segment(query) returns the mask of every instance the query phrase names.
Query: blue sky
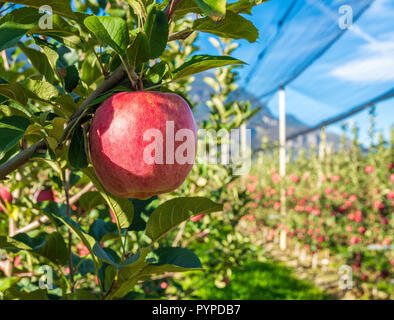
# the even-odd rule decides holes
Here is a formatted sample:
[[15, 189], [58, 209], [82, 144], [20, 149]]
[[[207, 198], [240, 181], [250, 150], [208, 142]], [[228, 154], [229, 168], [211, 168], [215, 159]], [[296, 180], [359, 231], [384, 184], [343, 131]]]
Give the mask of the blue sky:
[[[318, 59], [294, 81], [286, 87], [286, 101], [287, 113], [295, 115], [301, 120], [310, 125], [315, 124], [326, 118], [336, 115], [370, 100], [394, 87], [394, 0], [375, 0], [371, 6], [351, 28], [322, 56]], [[275, 59], [271, 59], [267, 66], [260, 68], [247, 87], [250, 92], [258, 96], [268, 79], [277, 76], [277, 69], [291, 67], [293, 62], [290, 58], [302, 50], [307, 51], [312, 50], [331, 36], [334, 26], [327, 17], [321, 13], [326, 20], [324, 24], [316, 12], [307, 8], [302, 13], [302, 21], [296, 17], [291, 24], [291, 29], [288, 37], [283, 39], [273, 50], [272, 55]], [[258, 28], [261, 35], [258, 42], [251, 44], [246, 41], [240, 41], [240, 47], [234, 52], [234, 56], [250, 64], [239, 71], [241, 75], [240, 85], [245, 84], [245, 78], [252, 68], [256, 68], [256, 57], [270, 37], [271, 33], [275, 26], [268, 23], [278, 20], [275, 16], [285, 3], [289, 4], [290, 0], [269, 0], [271, 1], [254, 8], [251, 19]], [[376, 106], [376, 131], [384, 133], [389, 138], [390, 128], [394, 123], [394, 98], [381, 103]], [[360, 137], [363, 143], [368, 144], [369, 115], [367, 110], [345, 121], [349, 123], [355, 122], [361, 128]], [[204, 34], [198, 38], [202, 53], [216, 54], [215, 50], [207, 40], [209, 36]], [[308, 42], [306, 23], [316, 30], [321, 29], [321, 38], [317, 37]], [[355, 2], [353, 0], [346, 1], [340, 0], [326, 1], [318, 0], [304, 0], [312, 5], [318, 1], [325, 3], [333, 3], [331, 10], [338, 5]], [[273, 113], [277, 114], [277, 96], [273, 95], [269, 103], [269, 107]], [[329, 127], [330, 131], [341, 132], [340, 127], [343, 122]], [[297, 30], [301, 31], [298, 38], [294, 39]], [[337, 11], [332, 11], [332, 15], [339, 15]], [[303, 60], [298, 58], [297, 63]]]

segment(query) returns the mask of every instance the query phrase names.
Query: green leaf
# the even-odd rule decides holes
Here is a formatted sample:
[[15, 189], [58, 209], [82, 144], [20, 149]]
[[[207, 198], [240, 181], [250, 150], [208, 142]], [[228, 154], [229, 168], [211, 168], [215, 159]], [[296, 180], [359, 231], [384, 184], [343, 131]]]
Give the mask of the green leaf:
[[166, 47], [168, 39], [169, 29], [167, 17], [162, 11], [158, 11], [154, 5], [149, 12], [144, 26], [145, 33], [149, 41], [150, 53], [150, 58], [153, 59], [160, 57]]
[[75, 221], [68, 217], [62, 214], [59, 214], [59, 212], [53, 212], [54, 216], [59, 220], [65, 224], [68, 228], [72, 230], [88, 249], [91, 253], [93, 252], [93, 248], [96, 243], [95, 239], [91, 236], [76, 223]]
[[31, 250], [31, 247], [22, 242], [7, 236], [0, 236], [0, 248], [6, 250]]
[[195, 13], [200, 14], [203, 12], [202, 11], [198, 5], [195, 0], [186, 0], [182, 1], [175, 11], [175, 16], [177, 17], [181, 17], [186, 15], [190, 13]]
[[155, 251], [158, 256], [158, 262], [155, 264], [151, 264], [144, 268], [142, 272], [141, 271], [141, 276], [145, 276], [147, 275], [168, 272], [181, 272], [188, 271], [201, 270], [202, 266], [200, 261], [197, 255], [191, 250], [186, 248], [178, 247], [165, 247]]
[[208, 18], [197, 19], [193, 23], [192, 29], [198, 31], [210, 33], [221, 37], [235, 39], [245, 39], [252, 43], [256, 41], [259, 35], [257, 29], [252, 22], [237, 14], [231, 11], [228, 11], [224, 19], [217, 23]]
[[63, 265], [67, 262], [68, 252], [67, 247], [64, 241], [62, 236], [57, 232], [52, 232], [54, 233], [43, 235], [45, 234], [41, 234], [34, 238], [29, 237], [27, 234], [21, 233], [17, 234], [14, 238], [8, 237], [0, 236], [0, 248], [4, 249], [13, 250], [25, 250], [46, 258], [52, 262], [58, 265]]
[[54, 103], [60, 107], [62, 111], [66, 112], [68, 116], [69, 115], [70, 115], [76, 111], [77, 107], [72, 96], [68, 94], [60, 94], [54, 101]]
[[95, 219], [89, 230], [89, 234], [94, 237], [97, 242], [100, 242], [105, 235], [110, 234], [117, 234], [117, 229], [115, 224], [111, 222], [105, 222], [104, 220], [100, 219]]
[[33, 66], [38, 70], [40, 74], [44, 76], [46, 80], [47, 81], [53, 84], [54, 84], [55, 80], [54, 71], [51, 66], [46, 55], [43, 53], [37, 50], [27, 47], [23, 44], [19, 44], [19, 46], [28, 58]]
[[77, 86], [79, 82], [79, 75], [77, 67], [76, 68], [75, 64], [64, 69], [63, 73], [64, 85], [66, 91], [68, 92], [72, 92], [75, 87], [77, 87]]
[[14, 286], [21, 278], [17, 277], [11, 277], [7, 278], [4, 278], [0, 279], [0, 292], [3, 292]]
[[8, 21], [11, 21], [16, 23], [25, 24], [37, 24], [39, 19], [41, 15], [37, 9], [29, 7], [22, 7], [20, 8], [14, 9], [10, 12], [0, 18], [0, 24], [2, 24]]
[[174, 76], [174, 79], [178, 79], [182, 78], [198, 73], [214, 68], [237, 64], [237, 65], [246, 64], [240, 60], [227, 56], [221, 56], [199, 55], [195, 55], [186, 61], [183, 65], [178, 68], [173, 72]]
[[227, 4], [227, 10], [229, 10], [235, 13], [242, 13], [251, 15], [251, 11], [253, 7], [269, 0], [239, 0], [238, 2]]
[[39, 80], [28, 79], [24, 79], [21, 83], [23, 86], [27, 91], [28, 97], [37, 100], [45, 102], [49, 102], [56, 98], [60, 93], [57, 88], [48, 82]]
[[56, 64], [57, 69], [58, 68], [64, 68], [69, 67], [77, 63], [79, 58], [78, 53], [76, 50], [63, 45], [60, 45], [57, 49], [57, 53], [59, 58]]
[[146, 226], [146, 221], [142, 218], [142, 214], [148, 217], [150, 216], [150, 215], [158, 205], [158, 201], [159, 201], [157, 196], [153, 196], [153, 197], [144, 200], [138, 199], [129, 199], [132, 201], [134, 208], [134, 216], [133, 221], [129, 228], [127, 229], [130, 231], [134, 230], [135, 231], [141, 231], [145, 230]]
[[28, 96], [26, 90], [18, 83], [12, 83], [10, 84], [0, 84], [0, 94], [5, 97], [9, 99], [13, 100], [20, 104], [22, 106], [26, 106], [28, 98]]
[[10, 21], [8, 21], [0, 25], [0, 51], [7, 49], [11, 47], [15, 46], [25, 33], [29, 31], [34, 25], [28, 24], [21, 24]]
[[118, 53], [123, 55], [124, 54], [129, 43], [129, 37], [127, 25], [126, 21], [121, 18], [116, 17], [98, 16], [88, 16], [84, 21], [85, 26], [95, 35], [100, 42], [111, 47]]
[[29, 119], [19, 116], [12, 116], [10, 117], [5, 117], [0, 120], [0, 160], [4, 156], [6, 152], [13, 148], [19, 141], [23, 136], [26, 130], [29, 125]]
[[146, 235], [150, 237], [154, 242], [160, 239], [177, 226], [184, 221], [195, 215], [204, 214], [223, 210], [223, 205], [215, 203], [209, 199], [201, 197], [180, 197], [168, 201], [162, 204], [156, 209], [154, 211], [149, 218], [146, 228]]
[[200, 7], [204, 14], [205, 14], [215, 21], [219, 20], [225, 16], [226, 12], [226, 4], [227, 0], [195, 0], [195, 1], [199, 7]]
[[127, 54], [130, 66], [134, 68], [135, 68], [141, 64], [149, 61], [150, 54], [150, 50], [148, 38], [144, 32], [139, 32], [136, 37], [133, 43], [127, 50]]
[[40, 7], [45, 6], [50, 6], [52, 9], [53, 13], [54, 13], [73, 19], [77, 19], [77, 15], [73, 12], [70, 5], [70, 1], [48, 0], [13, 0], [12, 3], [16, 4], [20, 4], [39, 9]]
[[68, 256], [68, 250], [63, 238], [62, 235], [57, 232], [54, 232], [46, 235], [46, 241], [44, 246], [36, 250], [36, 253], [48, 259], [58, 265], [63, 265], [67, 262]]
[[82, 64], [81, 76], [81, 80], [89, 86], [98, 80], [102, 75], [102, 73], [98, 62], [96, 57], [94, 55], [88, 54], [86, 58], [84, 60]]
[[73, 26], [67, 21], [59, 15], [54, 14], [52, 17], [52, 28], [48, 29], [43, 29], [38, 26], [33, 28], [28, 32], [31, 34], [35, 34], [50, 37], [68, 46], [75, 48], [79, 48], [85, 50], [85, 44], [82, 38], [81, 40], [79, 29]]
[[148, 69], [145, 75], [144, 79], [148, 80], [149, 81], [154, 85], [154, 84], [158, 84], [166, 75], [169, 71], [169, 65], [164, 62], [158, 62], [160, 63], [156, 63], [153, 67]]
[[84, 193], [79, 200], [79, 203], [82, 208], [87, 211], [91, 211], [94, 208], [100, 205], [102, 205], [106, 203], [105, 201], [99, 192], [95, 191], [91, 191]]
[[120, 298], [126, 295], [132, 289], [139, 279], [140, 272], [149, 264], [144, 260], [149, 252], [149, 247], [142, 247], [137, 254], [132, 257], [133, 263], [129, 264], [121, 269], [121, 271], [119, 274], [119, 278], [114, 289], [108, 297], [108, 299]]
[[72, 254], [72, 261], [73, 265], [81, 275], [81, 276], [85, 276], [89, 273], [94, 274], [96, 270], [95, 271], [95, 266], [92, 260], [87, 258], [82, 258], [74, 254]]
[[68, 154], [68, 159], [70, 164], [73, 168], [78, 169], [86, 168], [88, 164], [87, 156], [85, 150], [85, 141], [82, 127], [78, 124], [75, 129], [71, 140], [69, 149]]
[[114, 213], [118, 223], [121, 228], [128, 228], [131, 224], [133, 220], [134, 212], [133, 204], [127, 199], [119, 198], [107, 192], [98, 179], [92, 167], [85, 168], [83, 171], [91, 180], [97, 189], [110, 207]]

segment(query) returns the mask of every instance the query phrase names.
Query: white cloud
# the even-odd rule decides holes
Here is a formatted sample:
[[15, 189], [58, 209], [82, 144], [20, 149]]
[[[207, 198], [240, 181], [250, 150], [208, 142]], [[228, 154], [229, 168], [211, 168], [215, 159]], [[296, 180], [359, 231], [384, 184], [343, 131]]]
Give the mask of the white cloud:
[[394, 81], [394, 38], [391, 34], [389, 40], [386, 34], [386, 40], [368, 43], [361, 47], [359, 51], [359, 57], [338, 67], [333, 69], [330, 74], [339, 79], [358, 83], [363, 82], [372, 83]]

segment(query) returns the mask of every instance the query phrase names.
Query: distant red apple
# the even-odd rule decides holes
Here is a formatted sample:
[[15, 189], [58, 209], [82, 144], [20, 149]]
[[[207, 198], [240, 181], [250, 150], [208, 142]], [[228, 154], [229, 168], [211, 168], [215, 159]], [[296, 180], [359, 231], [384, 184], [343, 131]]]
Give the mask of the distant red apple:
[[374, 171], [374, 167], [370, 165], [369, 165], [365, 167], [365, 172], [368, 174], [372, 173]]
[[[11, 203], [13, 199], [11, 194], [7, 188], [2, 186], [0, 186], [0, 196], [4, 202], [6, 202]], [[1, 201], [0, 202], [0, 212], [4, 211], [4, 208]]]
[[45, 189], [40, 191], [37, 197], [37, 202], [50, 201], [54, 201], [54, 194], [52, 190], [50, 189]]
[[197, 215], [190, 218], [190, 219], [192, 222], [196, 222], [205, 216], [205, 214], [199, 214], [201, 215]]
[[167, 289], [168, 285], [168, 283], [166, 282], [162, 282], [161, 281], [160, 286], [163, 290]]
[[172, 191], [179, 187], [184, 181], [191, 170], [196, 156], [197, 140], [196, 125], [190, 107], [180, 96], [170, 93], [141, 91], [118, 93], [104, 101], [97, 110], [92, 122], [89, 135], [92, 164], [99, 179], [105, 188], [113, 194], [122, 198], [147, 198], [155, 195]]

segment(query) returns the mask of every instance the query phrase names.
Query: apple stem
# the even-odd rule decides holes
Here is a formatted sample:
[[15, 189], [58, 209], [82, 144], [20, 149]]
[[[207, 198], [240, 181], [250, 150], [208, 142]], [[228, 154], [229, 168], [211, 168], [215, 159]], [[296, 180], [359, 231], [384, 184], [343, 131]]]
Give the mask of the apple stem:
[[138, 77], [133, 77], [126, 62], [122, 56], [123, 55], [119, 55], [121, 61], [124, 67], [128, 77], [131, 83], [132, 88], [136, 89], [136, 84], [138, 81]]

